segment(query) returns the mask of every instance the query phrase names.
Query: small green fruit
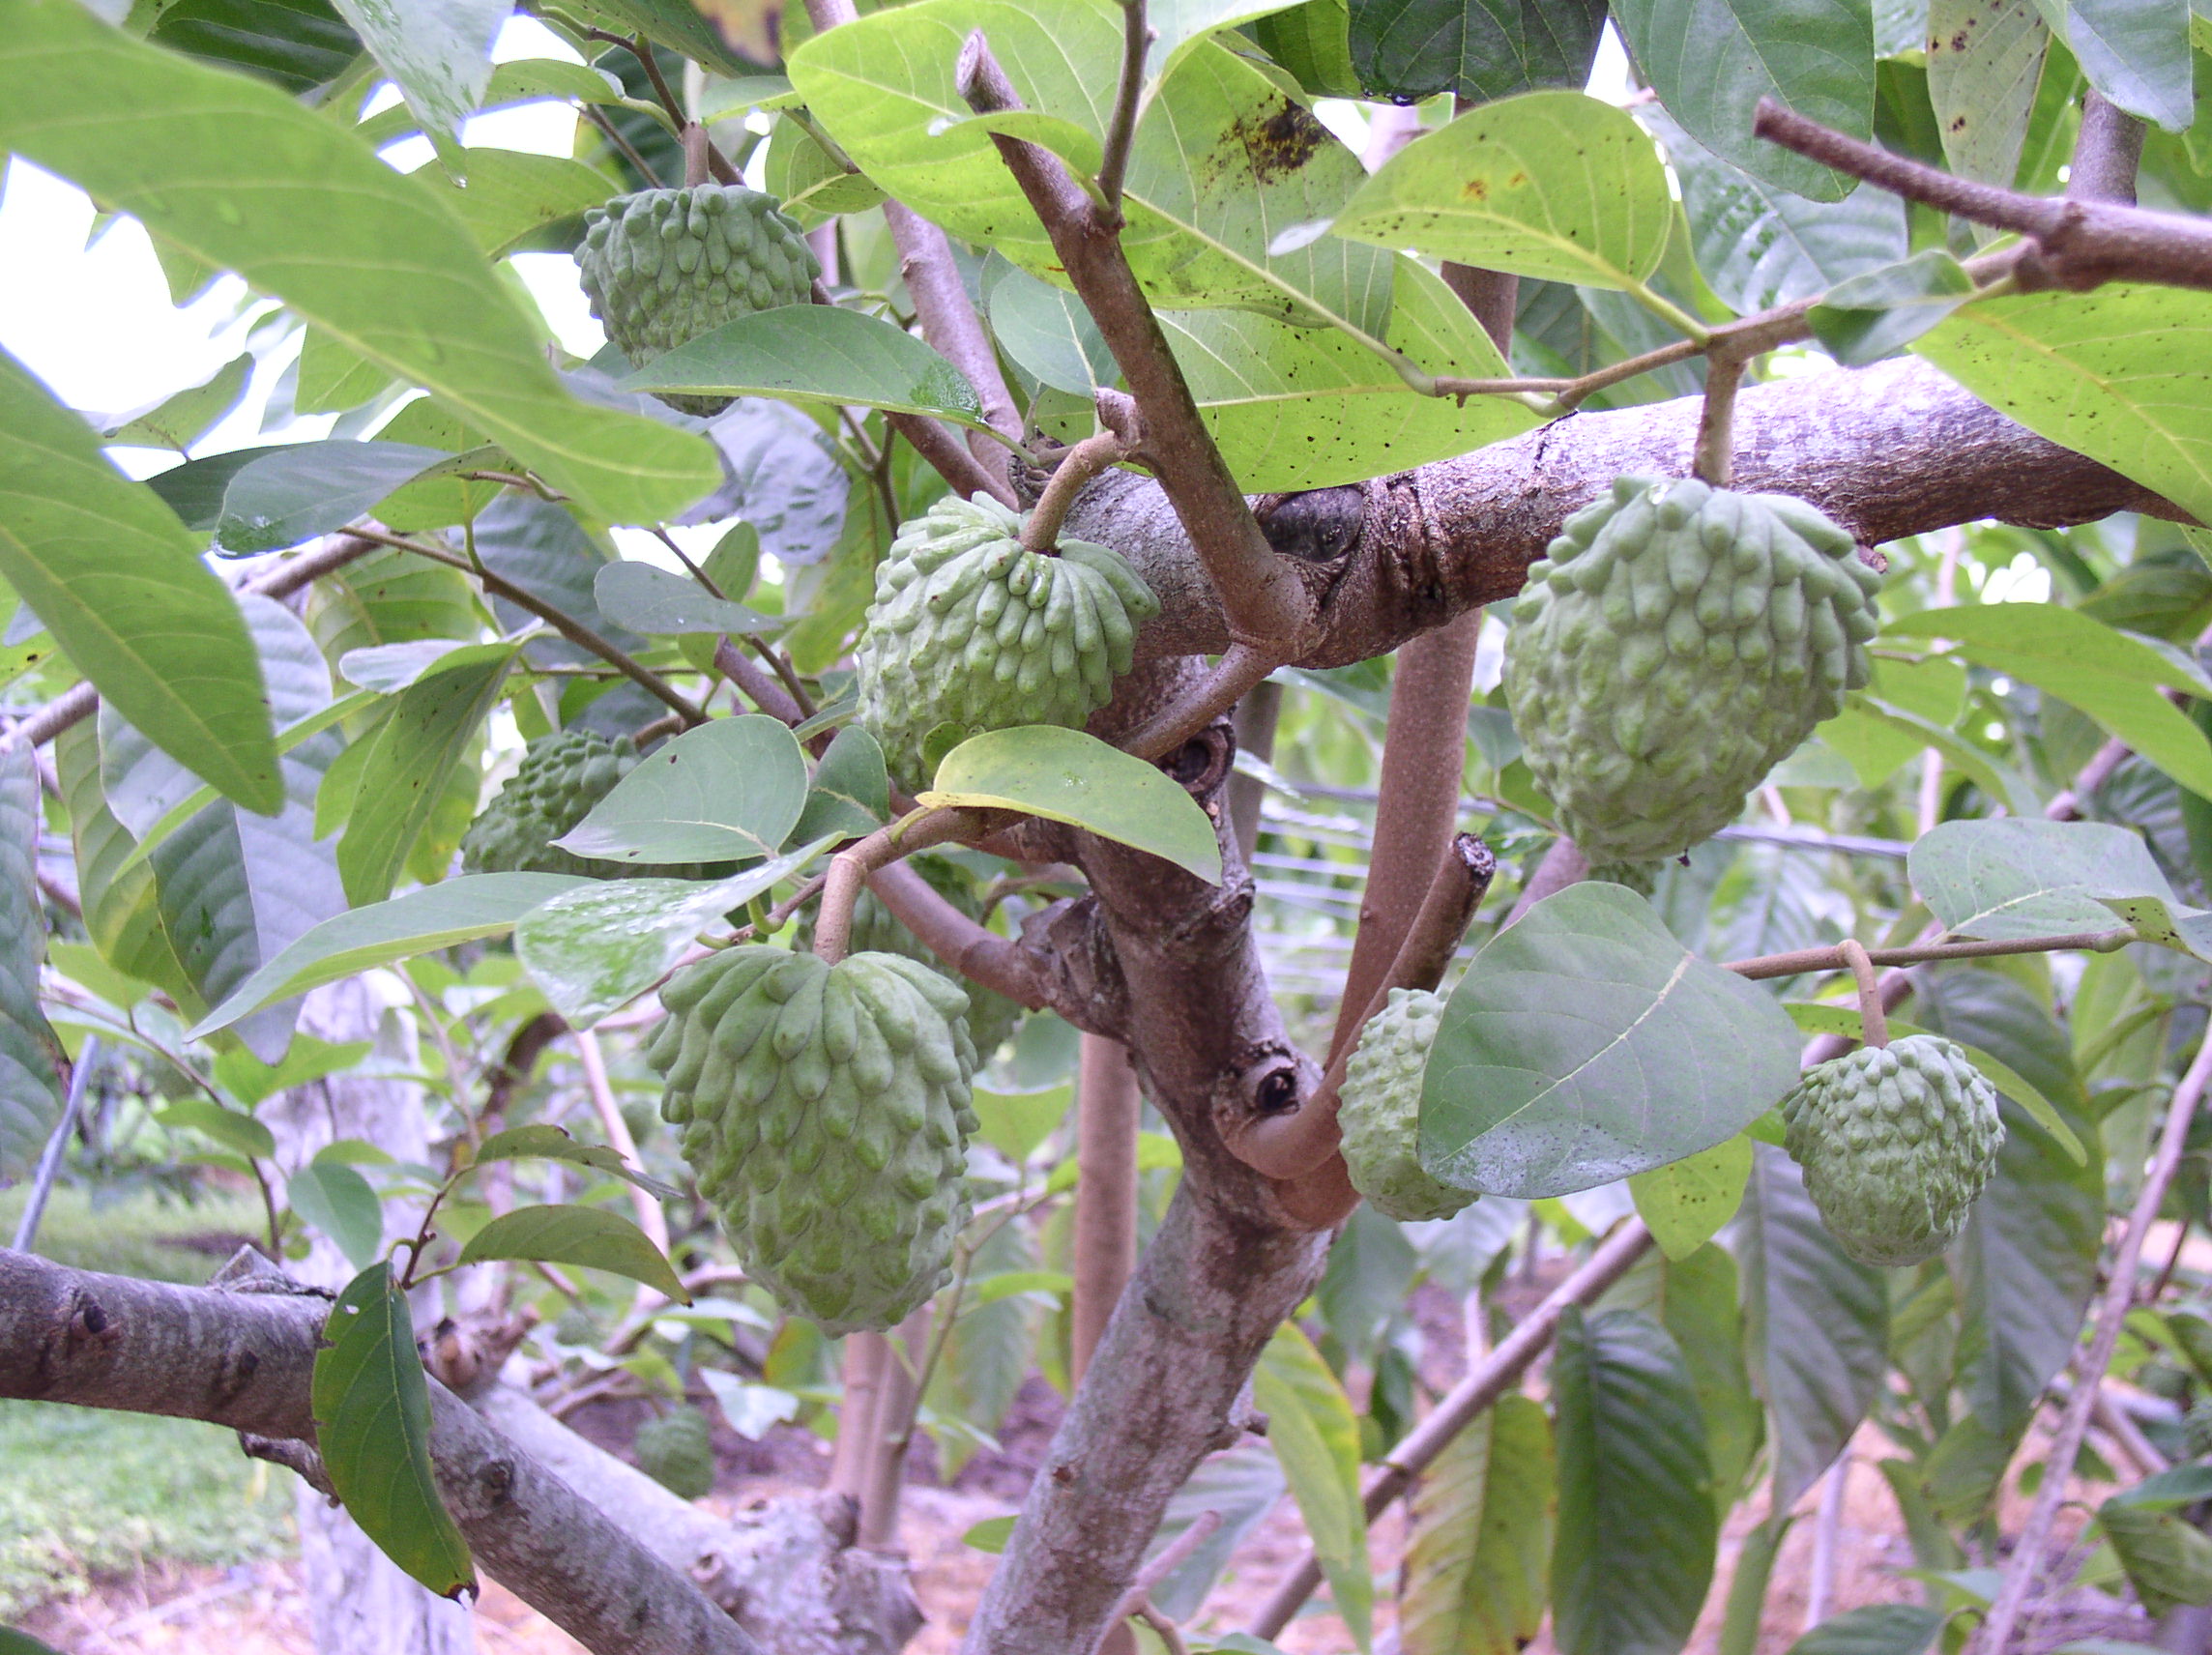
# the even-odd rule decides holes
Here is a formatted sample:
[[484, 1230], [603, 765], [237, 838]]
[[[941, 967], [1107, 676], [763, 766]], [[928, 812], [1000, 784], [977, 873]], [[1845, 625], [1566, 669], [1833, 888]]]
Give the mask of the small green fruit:
[[1441, 1021], [1444, 1001], [1438, 995], [1416, 990], [1393, 989], [1384, 1008], [1368, 1021], [1347, 1067], [1338, 1115], [1342, 1151], [1353, 1187], [1383, 1215], [1403, 1222], [1447, 1218], [1477, 1200], [1477, 1194], [1441, 1183], [1422, 1169], [1416, 1152], [1423, 1070]]
[[1993, 1172], [2004, 1133], [1994, 1090], [1955, 1043], [1936, 1035], [1912, 1035], [1881, 1048], [1864, 1047], [1808, 1070], [1782, 1104], [1786, 1149], [1803, 1168], [1806, 1186], [1827, 1228], [1850, 1257], [1869, 1265], [1910, 1266], [1936, 1255], [1955, 1240]]
[[551, 843], [573, 829], [639, 761], [637, 750], [627, 737], [612, 741], [595, 732], [568, 729], [532, 740], [516, 772], [471, 824], [460, 844], [465, 873], [532, 872], [602, 879], [628, 876], [690, 879], [716, 877], [727, 870], [706, 864], [630, 865], [581, 857]]
[[648, 1420], [638, 1428], [632, 1445], [640, 1469], [683, 1499], [695, 1500], [712, 1492], [716, 1474], [709, 1423], [702, 1412], [687, 1407], [681, 1407], [672, 1413]]

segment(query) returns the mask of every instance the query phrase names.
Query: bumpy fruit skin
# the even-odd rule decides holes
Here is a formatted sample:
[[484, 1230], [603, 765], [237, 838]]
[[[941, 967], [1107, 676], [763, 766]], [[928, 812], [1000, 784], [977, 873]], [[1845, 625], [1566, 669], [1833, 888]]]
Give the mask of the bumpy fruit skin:
[[632, 1445], [640, 1469], [683, 1499], [695, 1500], [712, 1492], [716, 1468], [708, 1421], [698, 1410], [684, 1406], [670, 1414], [650, 1419], [638, 1428]]
[[[849, 950], [899, 954], [929, 967], [965, 991], [970, 999], [966, 1024], [979, 1063], [988, 1060], [1010, 1034], [1026, 1009], [1018, 1002], [968, 980], [952, 971], [870, 890], [863, 886], [855, 905], [849, 941]], [[922, 876], [938, 893], [972, 919], [981, 919], [983, 907], [966, 871], [947, 857], [923, 853], [907, 858], [905, 864]], [[794, 949], [811, 950], [814, 915], [810, 913], [795, 931]]]
[[1441, 1183], [1421, 1168], [1416, 1151], [1423, 1068], [1440, 1024], [1444, 1001], [1440, 996], [1418, 990], [1393, 989], [1384, 1008], [1368, 1021], [1347, 1068], [1338, 1114], [1342, 1151], [1353, 1187], [1383, 1215], [1399, 1221], [1418, 1221], [1450, 1217], [1476, 1200], [1476, 1194]]
[[584, 858], [551, 844], [576, 827], [639, 761], [637, 750], [627, 737], [612, 741], [595, 732], [568, 729], [531, 741], [516, 772], [471, 824], [462, 840], [463, 870], [468, 873], [533, 872], [603, 879], [627, 876], [692, 879], [717, 876], [722, 868], [699, 864], [631, 865]]
[[949, 723], [966, 737], [1012, 725], [1045, 724], [1077, 729], [1111, 697], [1113, 680], [1130, 669], [1136, 629], [1159, 611], [1158, 599], [1120, 554], [1103, 546], [1062, 538], [1058, 557], [1025, 551], [1019, 544], [1022, 517], [986, 495], [941, 499], [925, 514], [903, 525], [877, 572], [876, 591], [857, 655], [859, 722], [882, 743], [892, 774], [912, 786], [925, 786], [934, 772], [923, 749], [931, 731]]
[[1619, 478], [1607, 497], [1574, 514], [1529, 571], [1507, 644], [1504, 687], [1530, 769], [1568, 832], [1593, 863], [1647, 861], [1676, 856], [1733, 821], [1747, 793], [1871, 676], [1865, 645], [1879, 626], [1873, 599], [1879, 576], [1857, 557], [1852, 537], [1804, 502], [1783, 496], [1730, 493], [1694, 479], [1667, 481]]
[[724, 950], [672, 977], [660, 996], [669, 1014], [646, 1045], [646, 1058], [664, 1078], [663, 1118], [682, 1128], [682, 1149], [751, 1277], [832, 1335], [894, 1326], [948, 1279], [953, 1243], [970, 1211], [964, 1181], [966, 1140], [979, 1127], [969, 1098], [975, 1056], [965, 1026], [966, 994], [935, 972], [901, 955], [854, 953], [832, 968], [811, 955], [748, 944]]
[[1862, 1263], [1884, 1266], [1913, 1265], [1942, 1251], [1962, 1231], [1972, 1204], [1992, 1175], [2004, 1134], [1994, 1090], [1955, 1043], [1936, 1035], [1912, 1035], [1881, 1048], [1865, 1047], [1808, 1070], [1783, 1103], [1786, 1149], [1803, 1168], [1806, 1185], [1827, 1228], [1848, 1254]]
[[[586, 212], [586, 234], [576, 255], [591, 308], [633, 366], [640, 366], [708, 332], [756, 311], [807, 301], [821, 269], [799, 225], [781, 213], [772, 197], [741, 187], [706, 184], [682, 189], [653, 189], [622, 196]], [[666, 393], [660, 399], [684, 412], [709, 418], [729, 406], [731, 397]]]

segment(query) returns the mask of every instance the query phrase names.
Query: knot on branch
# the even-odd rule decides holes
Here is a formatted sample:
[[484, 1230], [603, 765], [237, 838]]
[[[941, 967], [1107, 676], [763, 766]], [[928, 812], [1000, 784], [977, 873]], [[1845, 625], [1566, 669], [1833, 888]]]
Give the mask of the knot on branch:
[[1366, 492], [1355, 483], [1301, 492], [1260, 496], [1253, 509], [1268, 544], [1279, 554], [1308, 564], [1331, 564], [1348, 556], [1359, 539], [1366, 514]]

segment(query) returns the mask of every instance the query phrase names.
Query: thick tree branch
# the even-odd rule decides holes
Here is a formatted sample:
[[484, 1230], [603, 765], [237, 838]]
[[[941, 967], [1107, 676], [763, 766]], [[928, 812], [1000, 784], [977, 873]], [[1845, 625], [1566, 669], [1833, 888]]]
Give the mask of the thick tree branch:
[[[1228, 621], [1230, 638], [1281, 659], [1297, 653], [1312, 625], [1311, 602], [1295, 570], [1270, 548], [1204, 424], [1194, 399], [1121, 248], [1118, 234], [1056, 156], [1038, 146], [994, 133], [994, 142], [1050, 237], [1063, 268], [1121, 367], [1143, 421], [1143, 454], [1173, 500]], [[964, 98], [981, 114], [1024, 107], [978, 30], [961, 52], [957, 83]]]
[[[1269, 512], [1265, 532], [1306, 569], [1323, 595], [1323, 636], [1298, 663], [1329, 667], [1374, 657], [1474, 606], [1515, 595], [1565, 517], [1627, 474], [1687, 475], [1703, 402], [1694, 397], [1622, 410], [1578, 414], [1510, 441], [1388, 478], [1290, 497]], [[2187, 519], [2174, 507], [2105, 467], [2024, 430], [1923, 363], [1906, 359], [1750, 387], [1735, 406], [1734, 487], [1806, 498], [1869, 544], [1988, 518], [2035, 527], [2064, 527], [2130, 509]], [[1066, 532], [1121, 549], [1162, 598], [1162, 613], [1139, 634], [1139, 658], [1222, 652], [1230, 641], [1221, 604], [1161, 488], [1126, 473], [1103, 476], [1071, 511]]]
[[[2021, 286], [2086, 290], [2117, 279], [2197, 289], [2212, 289], [2212, 222], [2197, 218], [2145, 211], [2106, 196], [2036, 197], [1944, 172], [1823, 127], [1763, 98], [1754, 123], [1755, 134], [1904, 197], [1994, 228], [2020, 233], [2034, 243], [2038, 257], [2015, 267]], [[2118, 110], [2085, 111], [2083, 134], [2091, 139], [2089, 188], [2110, 190], [2119, 156], [2106, 129]]]
[[[32, 1255], [0, 1249], [0, 1396], [202, 1419], [261, 1437], [314, 1442], [309, 1382], [329, 1300], [293, 1292], [195, 1289], [70, 1269]], [[479, 1559], [491, 1575], [599, 1655], [760, 1655], [758, 1644], [684, 1578], [505, 1437], [443, 1386], [432, 1381], [431, 1451], [442, 1495]]]

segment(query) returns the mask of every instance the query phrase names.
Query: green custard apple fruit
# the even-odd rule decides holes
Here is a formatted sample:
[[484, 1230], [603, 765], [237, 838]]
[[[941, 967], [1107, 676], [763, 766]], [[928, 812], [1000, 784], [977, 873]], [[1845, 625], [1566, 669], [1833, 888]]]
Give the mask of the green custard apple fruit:
[[1995, 1091], [1955, 1043], [1936, 1035], [1911, 1035], [1883, 1048], [1865, 1047], [1808, 1070], [1782, 1104], [1787, 1150], [1803, 1168], [1806, 1186], [1826, 1227], [1851, 1258], [1869, 1265], [1911, 1265], [1940, 1253], [1962, 1232], [1973, 1203], [1993, 1174], [2004, 1134]]
[[565, 730], [530, 741], [518, 769], [471, 824], [461, 842], [464, 873], [533, 872], [605, 879], [626, 876], [690, 879], [719, 877], [729, 870], [716, 864], [634, 865], [582, 857], [551, 843], [572, 830], [639, 761], [637, 749], [627, 737], [613, 740], [592, 731]]
[[953, 1246], [970, 1211], [964, 1177], [967, 1139], [979, 1128], [969, 1091], [975, 1057], [965, 1027], [966, 994], [936, 972], [902, 955], [860, 951], [830, 967], [814, 956], [758, 944], [728, 948], [676, 974], [661, 992], [668, 1014], [646, 1044], [646, 1058], [664, 1078], [663, 1118], [682, 1129], [682, 1151], [752, 1278], [832, 1335], [894, 1326], [948, 1280]]
[[709, 1422], [698, 1409], [681, 1406], [672, 1413], [648, 1420], [638, 1428], [632, 1445], [639, 1468], [684, 1500], [696, 1500], [713, 1490], [715, 1467]]
[[946, 497], [902, 527], [881, 566], [856, 659], [859, 721], [882, 744], [892, 775], [911, 786], [926, 786], [934, 772], [932, 734], [950, 726], [941, 742], [1014, 725], [1046, 724], [1077, 729], [1111, 697], [1113, 680], [1131, 668], [1136, 628], [1158, 613], [1157, 597], [1119, 553], [1102, 546], [1063, 538], [1056, 556], [1025, 551], [1019, 542], [1022, 517], [980, 493], [972, 502]]
[[1475, 1193], [1441, 1183], [1421, 1168], [1417, 1152], [1418, 1125], [1424, 1065], [1437, 1034], [1444, 1003], [1441, 997], [1422, 990], [1393, 989], [1385, 1006], [1367, 1022], [1346, 1069], [1338, 1115], [1342, 1151], [1353, 1188], [1383, 1215], [1403, 1222], [1448, 1218], [1478, 1199]]
[[1677, 856], [1734, 821], [1747, 795], [1871, 674], [1865, 645], [1879, 627], [1874, 598], [1879, 576], [1858, 557], [1852, 537], [1804, 502], [1785, 496], [1732, 493], [1694, 479], [1664, 481], [1629, 477], [1616, 479], [1609, 495], [1573, 515], [1529, 571], [1507, 645], [1503, 685], [1529, 768], [1566, 830], [1592, 863], [1650, 861]]
[[[586, 235], [576, 254], [583, 286], [609, 337], [636, 367], [732, 321], [758, 311], [808, 301], [821, 268], [800, 226], [781, 212], [773, 198], [738, 185], [704, 184], [688, 188], [652, 189], [625, 195], [586, 212]], [[660, 399], [684, 412], [710, 418], [729, 406], [732, 397], [670, 393]]]
[[[988, 1060], [1013, 1031], [1026, 1008], [1018, 1002], [967, 979], [949, 968], [865, 886], [855, 903], [849, 944], [850, 952], [881, 952], [904, 955], [933, 969], [964, 990], [969, 998], [968, 1028], [979, 1063]], [[939, 894], [971, 919], [981, 920], [984, 908], [966, 870], [949, 857], [924, 853], [906, 858], [906, 864], [921, 875]], [[795, 931], [794, 948], [811, 950], [815, 918], [811, 910]]]

